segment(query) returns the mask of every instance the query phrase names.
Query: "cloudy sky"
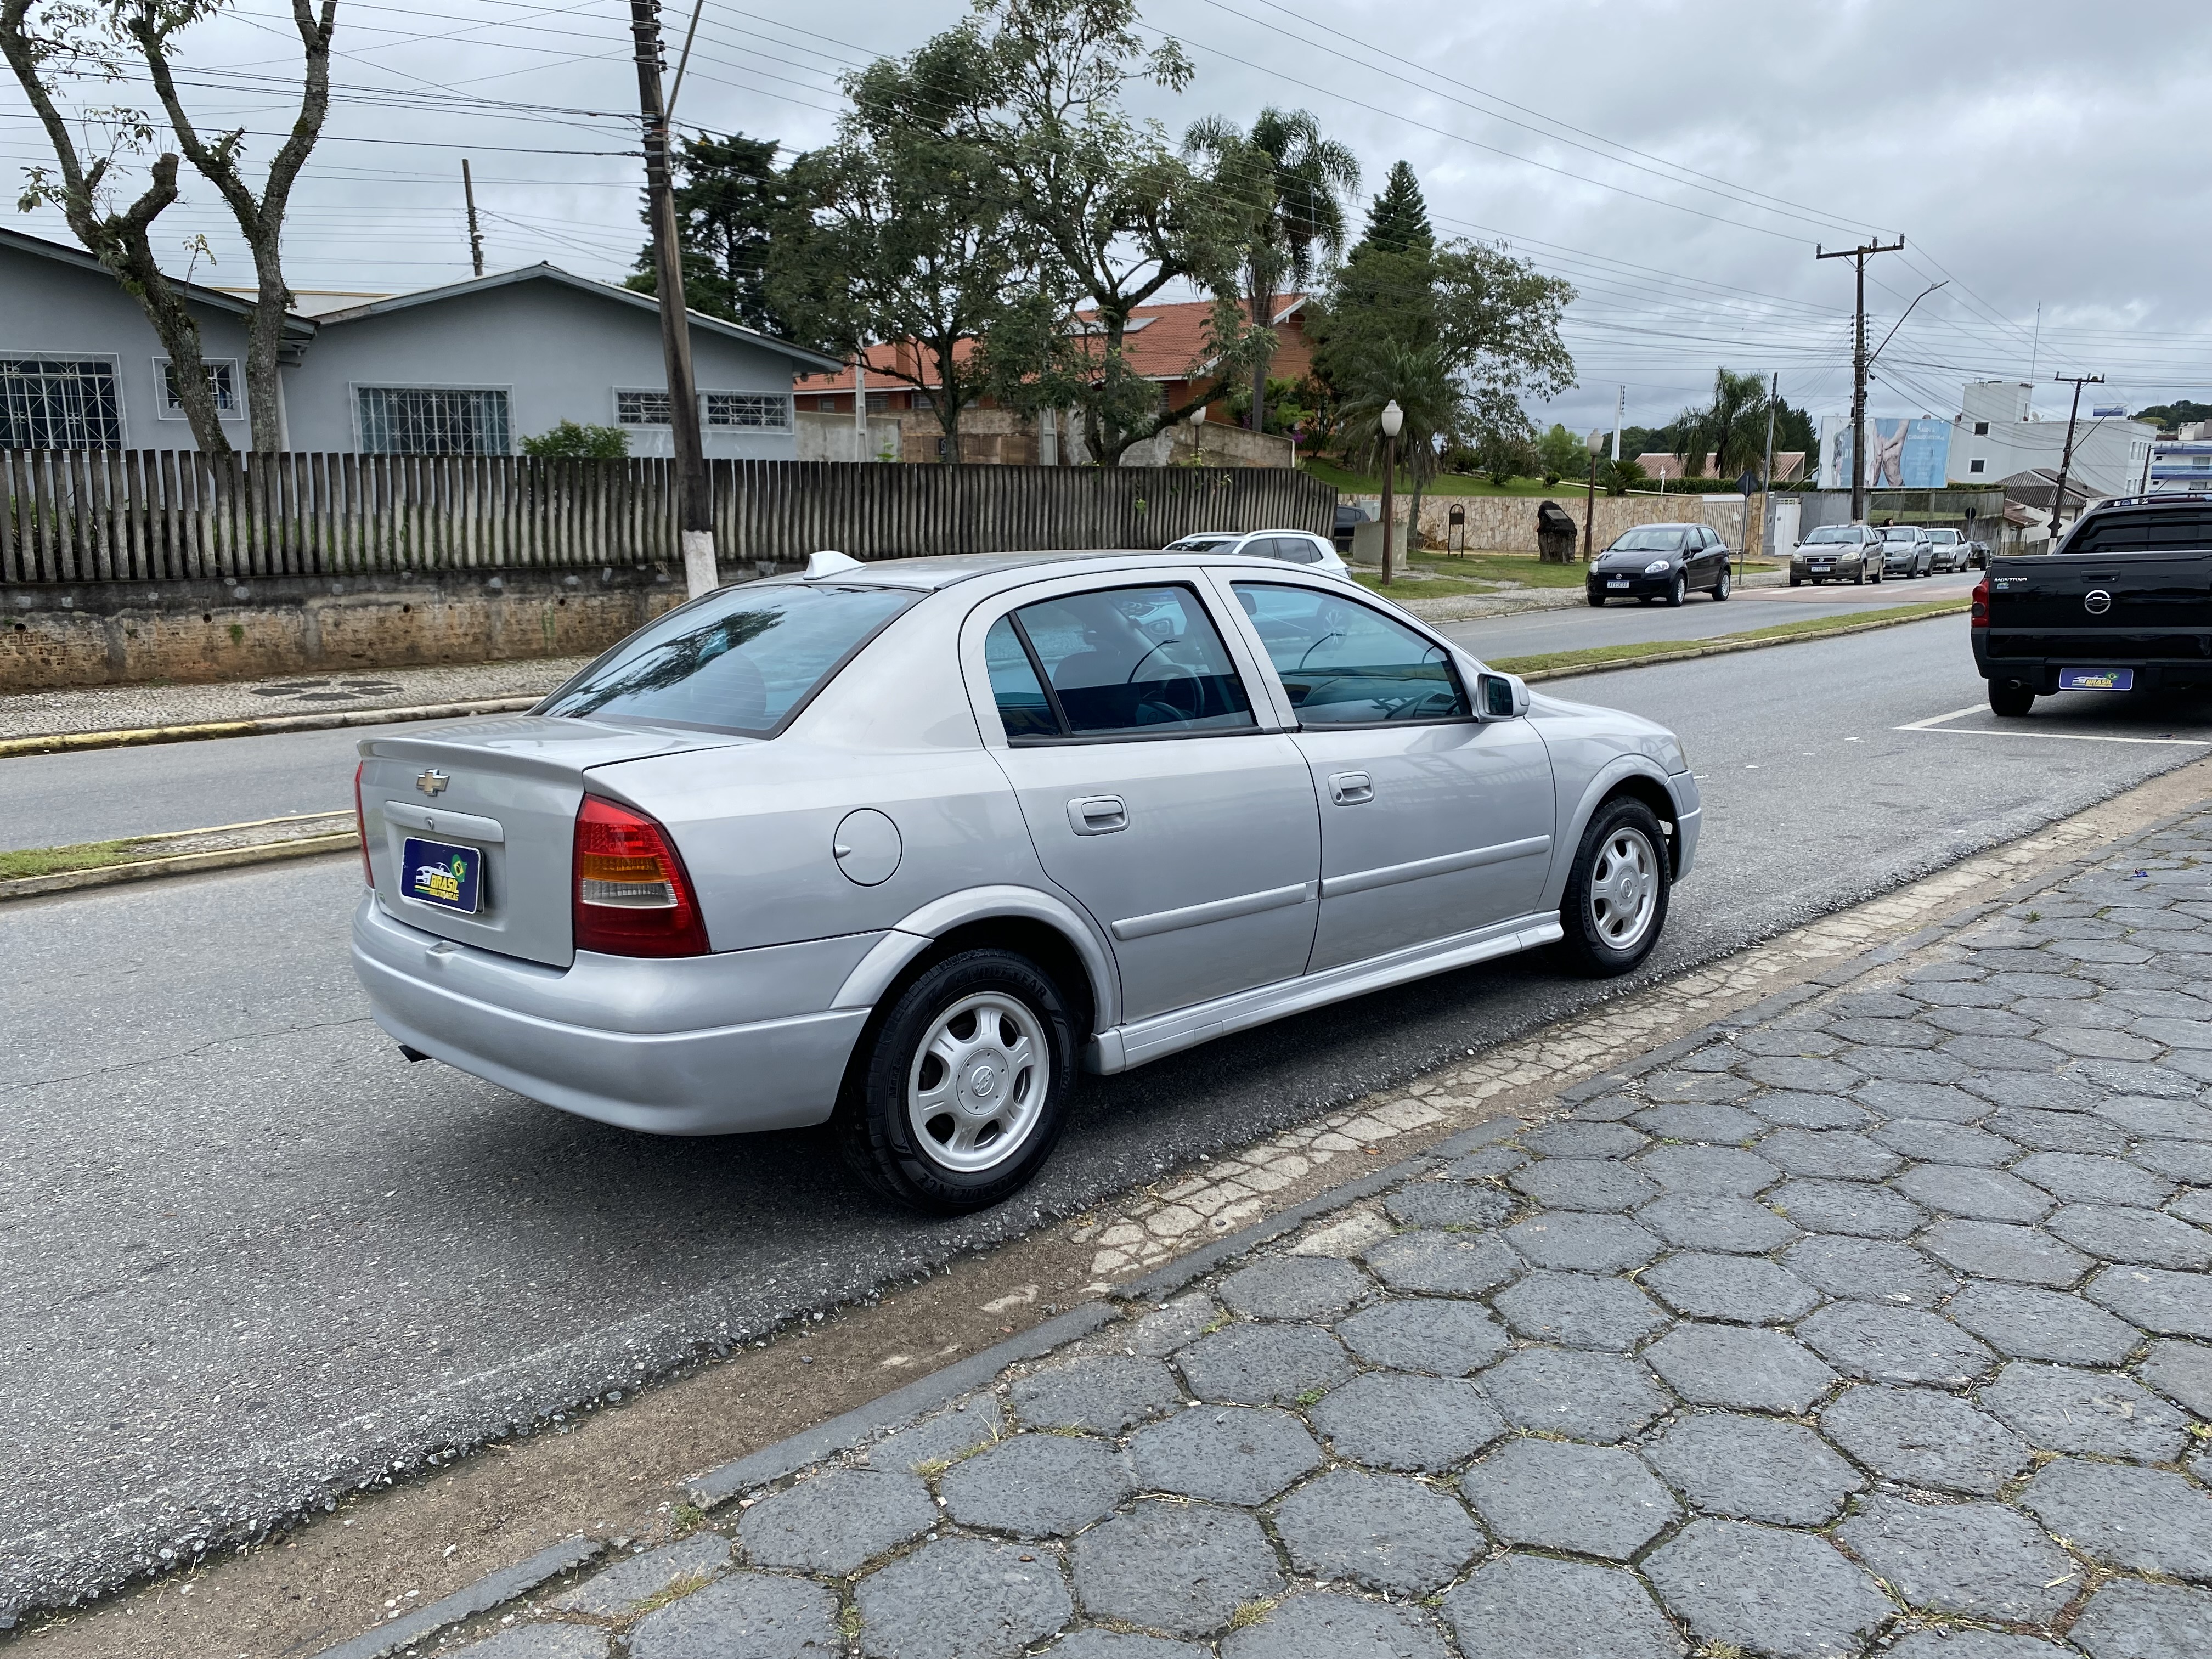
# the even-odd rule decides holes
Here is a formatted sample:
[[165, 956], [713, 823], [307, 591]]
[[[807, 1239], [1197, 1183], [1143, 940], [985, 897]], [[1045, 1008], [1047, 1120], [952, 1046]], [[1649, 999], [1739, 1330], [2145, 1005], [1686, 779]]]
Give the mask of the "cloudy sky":
[[[1710, 384], [1715, 367], [1781, 374], [1784, 395], [1821, 415], [1848, 408], [1850, 268], [1814, 249], [1904, 235], [1906, 250], [1870, 262], [1868, 298], [1875, 340], [1933, 283], [1881, 358], [1871, 404], [1877, 414], [1953, 414], [1962, 379], [2035, 377], [2039, 407], [2064, 414], [2053, 373], [2105, 373], [2112, 402], [2212, 399], [2211, 9], [2200, 0], [2154, 0], [2125, 9], [2057, 0], [1838, 0], [1826, 5], [1407, 0], [1142, 0], [1147, 27], [1180, 38], [1200, 70], [1188, 91], [1135, 100], [1175, 133], [1207, 113], [1247, 121], [1265, 105], [1307, 108], [1359, 155], [1370, 188], [1400, 157], [1418, 171], [1440, 234], [1501, 240], [1578, 288], [1569, 325], [1582, 386], [1539, 416], [1608, 426], [1620, 386], [1632, 424], [1662, 422]], [[287, 265], [295, 289], [387, 292], [467, 275], [459, 168], [471, 157], [492, 268], [548, 260], [586, 275], [618, 278], [638, 250], [633, 73], [625, 1], [442, 0], [435, 7], [341, 0], [334, 113], [293, 211]], [[823, 142], [835, 126], [838, 75], [875, 54], [902, 52], [962, 15], [961, 0], [707, 0], [678, 115], [683, 125], [773, 137], [796, 151]], [[243, 0], [189, 40], [189, 95], [204, 127], [241, 126], [264, 157], [289, 118], [298, 40], [280, 0]], [[160, 244], [204, 281], [247, 283], [251, 269], [213, 191], [189, 182], [187, 198], [159, 222]], [[10, 80], [0, 93], [0, 157], [13, 173], [43, 158], [43, 138]], [[84, 103], [151, 100], [143, 86], [88, 89]], [[57, 216], [34, 213], [14, 222], [66, 240]], [[690, 0], [668, 0], [672, 60]], [[204, 234], [216, 264], [186, 251]]]

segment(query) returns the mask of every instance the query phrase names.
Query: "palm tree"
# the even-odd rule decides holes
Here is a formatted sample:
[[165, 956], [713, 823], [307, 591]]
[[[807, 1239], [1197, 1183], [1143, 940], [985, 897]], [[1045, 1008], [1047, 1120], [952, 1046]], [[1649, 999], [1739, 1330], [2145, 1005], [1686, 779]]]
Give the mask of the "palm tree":
[[1701, 475], [1705, 454], [1713, 454], [1717, 477], [1759, 463], [1763, 456], [1767, 399], [1767, 384], [1757, 374], [1733, 374], [1723, 367], [1717, 368], [1711, 404], [1701, 410], [1686, 410], [1676, 424], [1678, 454], [1683, 461], [1686, 477]]
[[1403, 420], [1396, 447], [1397, 461], [1407, 471], [1413, 488], [1408, 554], [1418, 543], [1421, 497], [1425, 484], [1438, 471], [1437, 441], [1459, 428], [1465, 401], [1441, 345], [1415, 346], [1386, 339], [1360, 368], [1339, 411], [1344, 452], [1353, 465], [1362, 470], [1379, 464], [1384, 443], [1380, 418], [1387, 404], [1398, 404]]
[[[1345, 198], [1358, 189], [1360, 170], [1350, 148], [1324, 137], [1314, 115], [1304, 110], [1285, 112], [1270, 107], [1262, 110], [1248, 135], [1221, 118], [1208, 118], [1192, 125], [1185, 138], [1185, 153], [1224, 157], [1241, 147], [1255, 151], [1273, 179], [1273, 202], [1259, 219], [1237, 272], [1253, 327], [1267, 327], [1273, 317], [1275, 299], [1287, 289], [1304, 289], [1314, 275], [1317, 250], [1341, 252], [1346, 236]], [[1267, 377], [1271, 358], [1264, 355], [1254, 363], [1249, 426], [1264, 431]]]

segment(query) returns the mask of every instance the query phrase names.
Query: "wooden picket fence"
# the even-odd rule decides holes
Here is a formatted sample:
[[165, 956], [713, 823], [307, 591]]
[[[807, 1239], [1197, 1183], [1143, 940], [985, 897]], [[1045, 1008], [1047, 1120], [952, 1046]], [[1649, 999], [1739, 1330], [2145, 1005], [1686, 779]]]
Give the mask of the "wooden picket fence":
[[[672, 461], [644, 458], [599, 461], [499, 457], [291, 453], [207, 458], [194, 451], [0, 451], [0, 583], [30, 584], [359, 574], [388, 571], [680, 564]], [[1281, 528], [1330, 533], [1337, 491], [1300, 472], [1271, 469], [1092, 469], [715, 459], [710, 462], [718, 549], [724, 561], [795, 561], [827, 548], [866, 559], [1042, 548], [1150, 548], [1200, 530]]]

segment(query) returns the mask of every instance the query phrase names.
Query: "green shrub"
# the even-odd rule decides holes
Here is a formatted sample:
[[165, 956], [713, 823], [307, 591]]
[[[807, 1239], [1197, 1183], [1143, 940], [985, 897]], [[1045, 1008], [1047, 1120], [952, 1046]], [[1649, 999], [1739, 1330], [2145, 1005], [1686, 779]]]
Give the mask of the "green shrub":
[[580, 423], [565, 419], [542, 434], [522, 439], [523, 453], [537, 458], [611, 459], [622, 459], [629, 453], [628, 434], [617, 427]]

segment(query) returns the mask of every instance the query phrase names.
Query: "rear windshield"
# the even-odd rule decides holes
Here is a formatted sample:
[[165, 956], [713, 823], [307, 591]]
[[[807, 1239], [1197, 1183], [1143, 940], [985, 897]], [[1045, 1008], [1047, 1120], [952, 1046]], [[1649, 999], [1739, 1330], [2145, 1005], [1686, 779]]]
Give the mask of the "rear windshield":
[[2069, 555], [2201, 550], [2212, 548], [2212, 507], [2192, 507], [2112, 511], [2087, 519], [2064, 544], [2063, 551]]
[[1861, 532], [1854, 526], [1830, 526], [1816, 527], [1806, 538], [1807, 544], [1856, 543], [1862, 539]]
[[627, 641], [534, 708], [539, 716], [626, 717], [759, 736], [772, 735], [870, 637], [917, 599], [913, 592], [863, 587], [742, 585], [672, 613]]
[[1661, 529], [1646, 528], [1630, 531], [1620, 538], [1608, 550], [1624, 552], [1668, 552], [1679, 550], [1683, 544], [1683, 532], [1678, 529]]

